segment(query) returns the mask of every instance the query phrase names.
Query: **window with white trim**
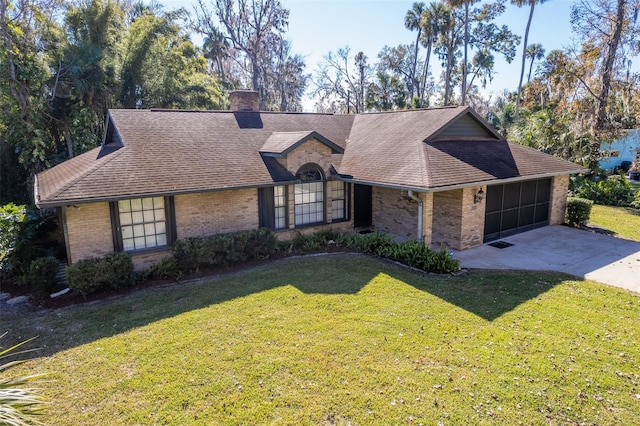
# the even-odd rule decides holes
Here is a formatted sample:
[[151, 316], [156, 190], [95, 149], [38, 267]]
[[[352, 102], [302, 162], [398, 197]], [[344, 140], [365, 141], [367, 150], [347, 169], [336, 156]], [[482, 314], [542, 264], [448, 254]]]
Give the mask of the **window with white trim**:
[[306, 164], [300, 168], [296, 176], [302, 183], [294, 184], [294, 199], [295, 221], [296, 226], [318, 223], [323, 223], [325, 220], [325, 189], [324, 174], [321, 168], [314, 164]]
[[164, 246], [168, 245], [168, 225], [165, 204], [165, 199], [162, 197], [151, 197], [117, 201], [117, 208], [119, 232], [121, 245], [121, 249], [125, 251], [134, 251]]
[[274, 186], [274, 226], [276, 230], [287, 229], [287, 219], [286, 186]]
[[337, 221], [346, 220], [347, 218], [346, 210], [347, 206], [347, 197], [346, 186], [345, 182], [339, 181], [331, 181], [332, 214], [332, 221]]

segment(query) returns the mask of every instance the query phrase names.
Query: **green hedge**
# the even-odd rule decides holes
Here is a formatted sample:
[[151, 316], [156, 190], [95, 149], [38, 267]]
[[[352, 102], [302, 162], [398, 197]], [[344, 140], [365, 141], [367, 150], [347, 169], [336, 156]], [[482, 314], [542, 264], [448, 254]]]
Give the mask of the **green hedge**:
[[592, 207], [594, 203], [588, 199], [573, 197], [568, 197], [567, 201], [566, 216], [566, 223], [571, 226], [578, 227], [583, 227], [588, 223]]
[[291, 251], [296, 247], [303, 251], [324, 249], [329, 246], [342, 247], [390, 259], [428, 272], [443, 273], [453, 273], [460, 269], [459, 261], [455, 259], [444, 249], [436, 251], [417, 241], [396, 242], [387, 234], [376, 232], [368, 234], [359, 234], [347, 233], [341, 234], [333, 232], [322, 231], [306, 236], [298, 234], [287, 249]]
[[85, 296], [100, 290], [108, 288], [114, 289], [133, 286], [135, 282], [134, 275], [133, 265], [131, 257], [128, 253], [122, 252], [109, 254], [103, 258], [97, 258], [81, 260], [66, 269], [68, 285], [71, 290], [76, 291]]
[[173, 249], [173, 256], [177, 268], [185, 272], [190, 272], [245, 262], [254, 259], [266, 259], [276, 250], [277, 240], [273, 232], [265, 228], [253, 231], [243, 231], [200, 238], [190, 238], [177, 241]]

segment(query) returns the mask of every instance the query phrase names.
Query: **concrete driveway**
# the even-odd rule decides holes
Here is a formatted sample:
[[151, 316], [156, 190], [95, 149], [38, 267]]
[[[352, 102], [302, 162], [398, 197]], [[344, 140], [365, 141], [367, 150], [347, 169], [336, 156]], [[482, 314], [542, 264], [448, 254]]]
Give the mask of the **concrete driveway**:
[[460, 252], [454, 252], [454, 257], [460, 260], [462, 268], [497, 269], [547, 270], [563, 272], [587, 279], [627, 289], [640, 293], [640, 243], [610, 236], [563, 226], [549, 226], [497, 240], [513, 244], [514, 245], [500, 249], [487, 244]]

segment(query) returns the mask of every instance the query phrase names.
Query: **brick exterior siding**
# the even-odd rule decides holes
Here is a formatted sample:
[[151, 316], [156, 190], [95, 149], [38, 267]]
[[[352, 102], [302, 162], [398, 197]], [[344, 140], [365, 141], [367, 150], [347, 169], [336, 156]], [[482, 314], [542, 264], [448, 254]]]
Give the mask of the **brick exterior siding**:
[[[474, 203], [474, 195], [479, 191], [481, 187], [470, 187], [456, 190], [434, 193], [433, 197], [433, 230], [432, 245], [448, 247], [458, 250], [462, 250], [481, 245], [484, 237], [484, 224], [485, 200], [479, 203]], [[486, 186], [482, 188], [486, 194]]]
[[193, 237], [199, 237], [222, 233], [235, 232], [235, 231], [257, 229], [259, 225], [258, 202], [257, 189], [245, 189], [241, 190], [221, 191], [175, 196], [175, 212], [177, 239], [183, 239]]
[[102, 257], [114, 250], [113, 239], [109, 206], [107, 202], [95, 203], [81, 204], [76, 207], [70, 206], [62, 207], [65, 220], [64, 230], [68, 256], [68, 262], [71, 264], [83, 259], [95, 257]]
[[286, 157], [280, 158], [278, 160], [287, 170], [294, 174], [304, 165], [310, 163], [316, 164], [322, 168], [325, 174], [328, 178], [332, 160], [331, 149], [326, 145], [314, 139], [310, 139], [289, 153]]
[[391, 189], [379, 187], [372, 187], [372, 219], [373, 225], [376, 230], [391, 234], [402, 240], [415, 240], [417, 237], [418, 211], [418, 203], [412, 200], [403, 192], [398, 189]]

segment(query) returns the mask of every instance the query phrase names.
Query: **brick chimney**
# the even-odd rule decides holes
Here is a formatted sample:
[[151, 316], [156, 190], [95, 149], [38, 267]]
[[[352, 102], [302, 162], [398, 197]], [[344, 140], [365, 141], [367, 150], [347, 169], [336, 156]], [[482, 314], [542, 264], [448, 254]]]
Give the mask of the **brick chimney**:
[[255, 91], [247, 90], [234, 90], [229, 93], [230, 104], [231, 106], [231, 111], [237, 112], [246, 111], [259, 111], [259, 93]]

